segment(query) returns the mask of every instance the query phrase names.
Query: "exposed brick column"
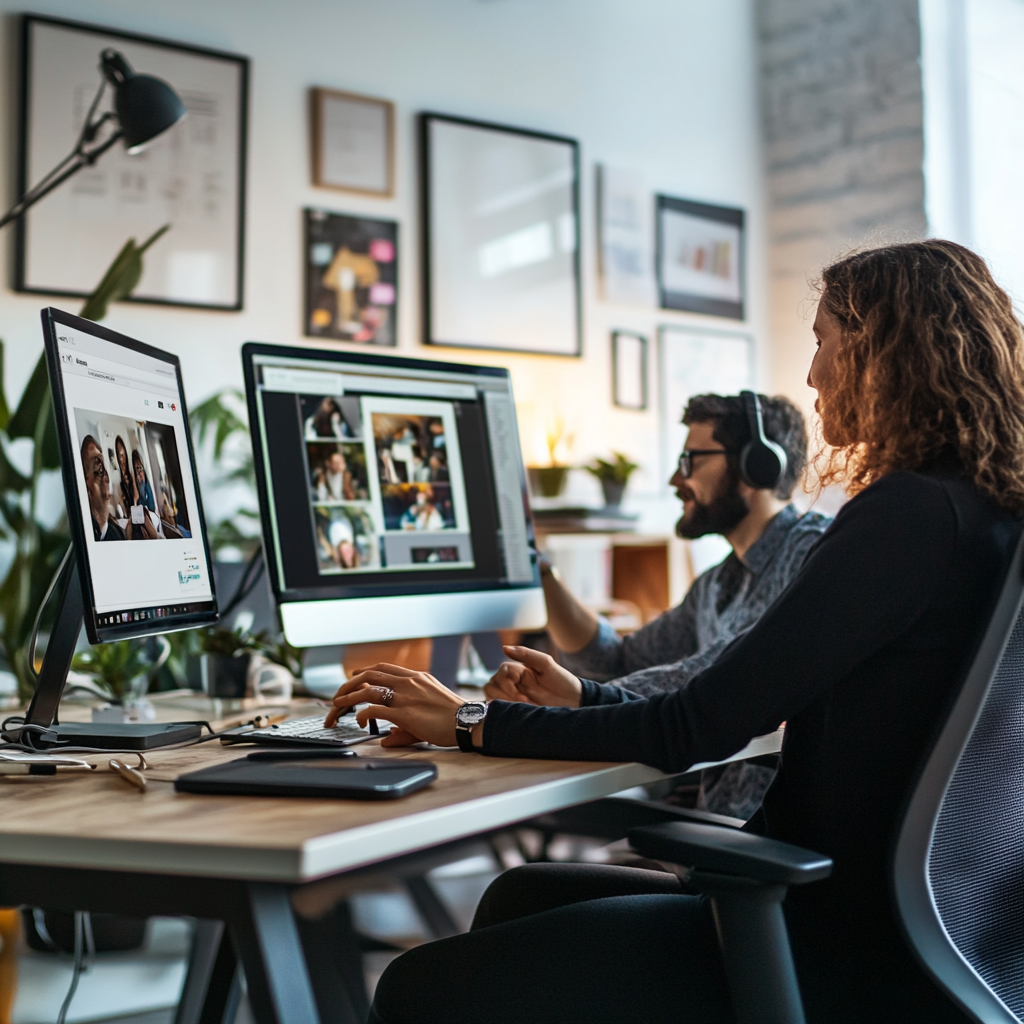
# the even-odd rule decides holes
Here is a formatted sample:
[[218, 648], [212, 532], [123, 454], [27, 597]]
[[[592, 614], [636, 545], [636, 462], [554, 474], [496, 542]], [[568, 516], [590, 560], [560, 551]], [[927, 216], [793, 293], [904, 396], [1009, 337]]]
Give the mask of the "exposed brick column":
[[922, 91], [918, 0], [757, 0], [763, 134], [769, 213], [771, 387], [808, 407], [814, 396], [803, 383], [812, 351], [808, 311], [809, 279], [823, 263], [847, 247], [865, 242], [915, 238], [925, 236]]

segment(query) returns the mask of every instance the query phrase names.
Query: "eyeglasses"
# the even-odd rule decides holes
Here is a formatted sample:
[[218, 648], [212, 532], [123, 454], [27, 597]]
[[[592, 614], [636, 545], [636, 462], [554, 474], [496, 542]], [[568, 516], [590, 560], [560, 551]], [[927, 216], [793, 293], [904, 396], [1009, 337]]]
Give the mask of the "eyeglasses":
[[724, 455], [735, 454], [735, 451], [731, 449], [684, 449], [679, 459], [677, 468], [679, 473], [682, 478], [686, 479], [691, 476], [693, 469], [693, 457], [700, 455]]

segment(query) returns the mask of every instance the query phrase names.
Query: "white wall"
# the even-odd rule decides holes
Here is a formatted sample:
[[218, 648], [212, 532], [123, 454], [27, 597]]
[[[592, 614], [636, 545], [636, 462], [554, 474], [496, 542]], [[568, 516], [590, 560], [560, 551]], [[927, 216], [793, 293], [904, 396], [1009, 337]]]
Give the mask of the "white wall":
[[[606, 305], [598, 298], [595, 263], [594, 164], [603, 161], [643, 171], [652, 190], [744, 207], [749, 213], [750, 327], [763, 342], [763, 204], [758, 136], [757, 65], [753, 0], [326, 0], [37, 0], [32, 11], [233, 51], [252, 58], [245, 306], [243, 313], [209, 313], [125, 304], [113, 307], [107, 325], [181, 354], [188, 397], [194, 403], [223, 385], [241, 385], [239, 345], [249, 339], [311, 345], [302, 335], [302, 207], [313, 206], [394, 218], [400, 222], [400, 352], [512, 367], [527, 461], [538, 459], [537, 438], [552, 413], [560, 412], [576, 436], [573, 462], [618, 448], [640, 459], [645, 471], [633, 488], [638, 495], [663, 490], [657, 472], [657, 409], [642, 414], [613, 409], [610, 398], [610, 329], [640, 329], [654, 338], [658, 322], [694, 322], [729, 328], [734, 322]], [[583, 174], [584, 357], [580, 360], [426, 348], [420, 345], [420, 289], [414, 116], [424, 108], [570, 135], [580, 139]], [[384, 201], [318, 190], [310, 186], [306, 90], [317, 84], [392, 98], [398, 110], [396, 199]], [[10, 292], [13, 237], [4, 240], [4, 286], [0, 293], [0, 336], [7, 342], [7, 392], [17, 395], [41, 349], [38, 310], [46, 299]], [[13, 198], [18, 18], [24, 4], [0, 0], [5, 64], [0, 102], [0, 133], [8, 157], [0, 168], [0, 194]], [[769, 359], [763, 343], [759, 346], [762, 377]], [[79, 303], [57, 299], [74, 312]], [[663, 519], [673, 509], [660, 504]]]

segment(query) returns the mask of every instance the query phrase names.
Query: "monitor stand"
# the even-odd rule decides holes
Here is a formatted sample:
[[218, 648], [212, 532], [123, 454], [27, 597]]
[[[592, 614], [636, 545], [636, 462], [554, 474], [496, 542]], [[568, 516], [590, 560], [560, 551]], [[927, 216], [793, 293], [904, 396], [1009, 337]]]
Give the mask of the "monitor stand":
[[83, 594], [76, 560], [73, 556], [59, 584], [57, 616], [44, 655], [36, 689], [25, 716], [25, 725], [39, 726], [46, 731], [25, 728], [20, 731], [19, 741], [40, 750], [52, 750], [67, 746], [101, 748], [105, 750], [144, 750], [200, 738], [202, 727], [195, 723], [78, 723], [58, 724], [58, 708], [84, 619]]

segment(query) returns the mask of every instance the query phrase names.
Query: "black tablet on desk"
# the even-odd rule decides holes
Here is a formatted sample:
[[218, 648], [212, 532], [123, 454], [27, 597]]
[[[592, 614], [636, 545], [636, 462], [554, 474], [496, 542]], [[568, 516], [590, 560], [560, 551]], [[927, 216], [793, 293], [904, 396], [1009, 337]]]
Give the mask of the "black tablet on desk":
[[401, 760], [390, 758], [360, 758], [348, 751], [289, 751], [273, 752], [267, 751], [182, 775], [175, 780], [175, 789], [182, 792], [229, 795], [282, 796], [372, 800], [396, 799], [424, 788], [437, 778], [437, 767], [430, 762]]

